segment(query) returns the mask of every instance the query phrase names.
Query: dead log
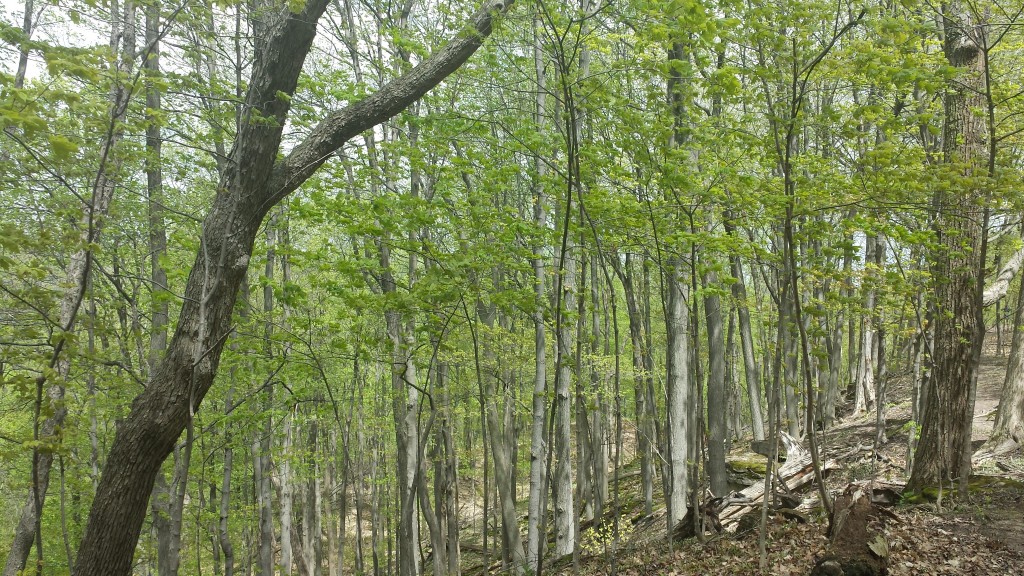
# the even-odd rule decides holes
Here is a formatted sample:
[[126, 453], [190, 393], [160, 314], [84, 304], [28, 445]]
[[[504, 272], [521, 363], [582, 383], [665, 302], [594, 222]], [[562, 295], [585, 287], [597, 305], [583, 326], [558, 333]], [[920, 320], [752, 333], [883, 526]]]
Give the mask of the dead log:
[[[734, 492], [725, 497], [710, 498], [698, 508], [701, 515], [699, 521], [701, 526], [706, 530], [711, 529], [718, 533], [722, 532], [724, 528], [721, 520], [721, 516], [724, 510], [737, 504], [749, 504], [751, 500], [740, 492]], [[673, 531], [673, 537], [677, 540], [681, 540], [694, 537], [696, 533], [696, 523], [693, 515], [694, 511], [692, 507], [688, 507], [687, 511], [682, 520], [676, 526]]]
[[[712, 515], [705, 505], [701, 507], [702, 523], [706, 528], [734, 532], [741, 518], [748, 513], [759, 508], [764, 495], [764, 481], [759, 481], [739, 492], [734, 493], [724, 500], [719, 498]], [[789, 494], [813, 482], [814, 478], [811, 455], [798, 440], [782, 431], [779, 437], [787, 455], [785, 463], [776, 472], [779, 480], [777, 490], [782, 490], [784, 494]], [[690, 538], [695, 536], [693, 512], [690, 508], [672, 533], [676, 539]], [[834, 467], [834, 461], [827, 461], [822, 466], [824, 472]], [[794, 508], [800, 503], [792, 501], [785, 502], [782, 507]], [[796, 504], [790, 506], [784, 504]]]
[[829, 527], [830, 546], [824, 556], [817, 561], [810, 576], [882, 576], [887, 574], [889, 555], [888, 544], [884, 534], [885, 514], [871, 501], [871, 490], [856, 484], [850, 484], [841, 496], [836, 499]]

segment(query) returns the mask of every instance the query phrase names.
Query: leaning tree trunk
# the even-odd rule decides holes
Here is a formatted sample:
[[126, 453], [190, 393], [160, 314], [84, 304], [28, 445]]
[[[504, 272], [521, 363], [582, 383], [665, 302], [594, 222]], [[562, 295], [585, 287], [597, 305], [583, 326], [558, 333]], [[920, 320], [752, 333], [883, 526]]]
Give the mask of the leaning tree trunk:
[[238, 289], [246, 273], [256, 237], [266, 212], [304, 182], [349, 139], [402, 111], [462, 65], [479, 47], [491, 30], [494, 14], [507, 10], [511, 1], [489, 0], [471, 18], [469, 31], [457, 34], [447, 45], [374, 94], [328, 116], [282, 159], [278, 160], [282, 132], [300, 72], [328, 0], [309, 0], [296, 14], [285, 8], [261, 12], [258, 48], [252, 62], [252, 76], [235, 144], [208, 214], [203, 220], [200, 246], [187, 281], [177, 327], [166, 352], [146, 389], [137, 397], [116, 431], [92, 507], [73, 573], [77, 576], [117, 576], [129, 574], [156, 473], [215, 379], [225, 339], [231, 333], [232, 313]]
[[997, 410], [993, 432], [981, 451], [982, 454], [991, 454], [995, 455], [1011, 451], [1024, 444], [1024, 327], [1024, 282], [1022, 282], [1019, 292], [1015, 310], [1011, 345], [1006, 374]]
[[962, 186], [942, 187], [936, 191], [933, 205], [936, 211], [934, 227], [938, 246], [932, 257], [932, 276], [935, 286], [935, 306], [932, 362], [920, 439], [907, 489], [916, 492], [926, 487], [970, 475], [970, 459], [963, 456], [969, 450], [973, 416], [972, 393], [984, 332], [982, 300], [982, 282], [985, 257], [985, 224], [981, 206], [982, 191], [968, 179], [979, 175], [985, 163], [985, 120], [974, 112], [985, 105], [983, 85], [985, 69], [983, 24], [973, 24], [968, 6], [953, 1], [944, 13], [944, 52], [949, 63], [960, 75], [947, 89], [944, 105], [943, 148], [944, 162], [964, 178]]

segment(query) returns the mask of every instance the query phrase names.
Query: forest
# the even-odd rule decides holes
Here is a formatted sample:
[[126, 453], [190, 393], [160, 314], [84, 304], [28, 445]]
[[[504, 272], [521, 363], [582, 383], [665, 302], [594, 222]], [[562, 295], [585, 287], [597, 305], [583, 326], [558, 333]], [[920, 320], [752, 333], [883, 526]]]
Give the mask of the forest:
[[79, 576], [695, 574], [1014, 574], [1024, 562], [1024, 164], [1024, 1], [1012, 0], [4, 0], [0, 14], [0, 575]]

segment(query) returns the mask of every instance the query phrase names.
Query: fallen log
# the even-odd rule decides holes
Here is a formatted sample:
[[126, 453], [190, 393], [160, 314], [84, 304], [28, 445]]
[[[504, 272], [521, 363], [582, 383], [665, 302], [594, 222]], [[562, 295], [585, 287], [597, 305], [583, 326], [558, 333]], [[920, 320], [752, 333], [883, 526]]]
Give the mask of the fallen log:
[[886, 514], [872, 502], [871, 489], [857, 484], [849, 484], [840, 497], [836, 499], [829, 526], [830, 544], [824, 556], [815, 563], [809, 576], [882, 576], [887, 573], [889, 554], [888, 544], [884, 532]]
[[[706, 528], [735, 532], [741, 517], [751, 511], [759, 508], [764, 495], [764, 482], [760, 481], [726, 498], [712, 511], [701, 505], [702, 521]], [[786, 460], [776, 472], [785, 493], [797, 490], [813, 482], [814, 476], [811, 455], [798, 440], [783, 431], [779, 436], [786, 455]], [[693, 513], [691, 508], [675, 530], [674, 535], [678, 540], [695, 536]], [[834, 467], [835, 463], [830, 460], [822, 464], [823, 472]], [[786, 508], [793, 506], [780, 506]]]

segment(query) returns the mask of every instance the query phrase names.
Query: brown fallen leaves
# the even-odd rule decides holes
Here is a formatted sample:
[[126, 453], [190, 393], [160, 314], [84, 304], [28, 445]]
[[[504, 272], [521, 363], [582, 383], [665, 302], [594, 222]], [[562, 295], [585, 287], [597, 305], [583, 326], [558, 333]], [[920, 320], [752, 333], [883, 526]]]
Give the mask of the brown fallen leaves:
[[[823, 554], [828, 544], [825, 520], [801, 524], [778, 517], [769, 519], [767, 543], [768, 565], [766, 570], [759, 570], [757, 533], [725, 534], [711, 538], [704, 544], [691, 540], [679, 545], [670, 553], [665, 543], [657, 539], [635, 544], [619, 552], [618, 574], [622, 576], [759, 575], [795, 576], [808, 574], [817, 558]], [[897, 519], [891, 519], [885, 531], [890, 555], [889, 574], [893, 576], [919, 576], [962, 575], [1007, 576], [1023, 574], [1024, 556], [981, 533], [975, 521], [959, 517], [937, 515], [929, 511], [896, 509]], [[609, 574], [609, 562], [600, 555], [583, 559], [581, 574]]]

